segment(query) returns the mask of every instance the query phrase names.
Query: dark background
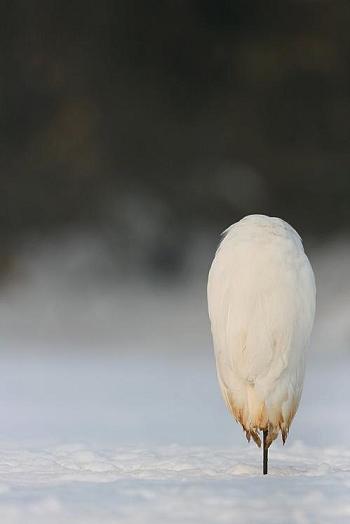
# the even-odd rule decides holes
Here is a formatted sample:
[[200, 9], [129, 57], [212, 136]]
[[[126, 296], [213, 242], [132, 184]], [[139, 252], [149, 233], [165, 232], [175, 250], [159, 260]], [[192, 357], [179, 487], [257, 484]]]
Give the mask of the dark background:
[[[350, 277], [350, 0], [158, 0], [0, 0], [0, 524], [105, 523], [205, 523], [349, 522]], [[317, 309], [301, 404], [285, 448], [275, 442], [270, 451], [271, 477], [263, 488], [260, 477], [261, 451], [247, 442], [240, 426], [229, 416], [219, 392], [206, 300], [207, 275], [221, 232], [234, 222], [251, 213], [265, 213], [287, 219], [301, 235], [317, 281]], [[288, 343], [293, 331], [286, 317], [280, 341]], [[273, 373], [269, 372], [259, 386], [262, 395]], [[282, 380], [289, 376], [285, 358], [281, 358]], [[271, 308], [270, 329], [280, 322]], [[235, 324], [231, 313], [226, 324]]]
[[2, 269], [7, 269], [19, 243], [28, 238], [55, 237], [56, 233], [74, 228], [93, 231], [127, 266], [137, 258], [149, 269], [170, 274], [180, 272], [195, 236], [201, 232], [216, 239], [219, 232], [244, 215], [257, 212], [280, 216], [291, 222], [300, 232], [321, 242], [338, 232], [347, 232], [350, 224], [350, 37], [350, 2], [335, 1], [244, 1], [232, 0], [98, 1], [27, 1], [1, 2], [0, 175], [0, 230]]

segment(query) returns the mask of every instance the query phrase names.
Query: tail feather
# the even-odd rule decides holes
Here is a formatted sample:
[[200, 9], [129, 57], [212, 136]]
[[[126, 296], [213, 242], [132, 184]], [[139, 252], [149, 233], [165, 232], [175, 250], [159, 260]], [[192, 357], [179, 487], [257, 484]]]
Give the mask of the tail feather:
[[261, 446], [261, 439], [257, 430], [250, 429], [249, 432], [255, 443], [260, 449]]
[[[276, 412], [275, 410], [270, 414], [264, 402], [252, 402], [252, 398], [245, 406], [240, 405], [236, 402], [232, 392], [225, 387], [221, 381], [221, 388], [225, 402], [229, 410], [235, 419], [242, 427], [245, 433], [248, 443], [252, 439], [259, 448], [261, 447], [261, 438], [258, 432], [268, 430], [266, 442], [268, 448], [281, 432], [283, 444], [285, 444], [288, 434], [290, 425], [297, 409], [298, 401], [291, 403], [291, 409], [287, 416], [287, 420], [284, 419], [282, 412]], [[254, 392], [250, 390], [250, 395]]]

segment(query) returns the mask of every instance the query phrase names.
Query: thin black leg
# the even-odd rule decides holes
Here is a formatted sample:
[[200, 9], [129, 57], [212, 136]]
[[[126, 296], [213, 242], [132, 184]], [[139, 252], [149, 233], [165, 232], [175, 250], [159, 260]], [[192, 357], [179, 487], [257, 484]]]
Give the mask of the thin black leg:
[[268, 430], [263, 430], [263, 473], [265, 476], [268, 472], [268, 448], [266, 443], [268, 432]]

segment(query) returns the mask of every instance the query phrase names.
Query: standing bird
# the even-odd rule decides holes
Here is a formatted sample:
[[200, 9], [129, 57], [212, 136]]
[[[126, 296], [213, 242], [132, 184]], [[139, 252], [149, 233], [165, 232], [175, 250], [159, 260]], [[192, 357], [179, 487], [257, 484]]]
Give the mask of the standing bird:
[[229, 227], [224, 233], [224, 238], [219, 246], [209, 272], [208, 285], [208, 307], [214, 346], [218, 379], [223, 397], [229, 411], [242, 426], [248, 441], [252, 438], [260, 448], [261, 442], [259, 431], [263, 431], [263, 473], [267, 474], [268, 448], [280, 433], [285, 444], [291, 423], [298, 407], [303, 387], [305, 353], [308, 347], [314, 319], [316, 291], [313, 271], [298, 234], [290, 225], [281, 219], [262, 215], [250, 215]]

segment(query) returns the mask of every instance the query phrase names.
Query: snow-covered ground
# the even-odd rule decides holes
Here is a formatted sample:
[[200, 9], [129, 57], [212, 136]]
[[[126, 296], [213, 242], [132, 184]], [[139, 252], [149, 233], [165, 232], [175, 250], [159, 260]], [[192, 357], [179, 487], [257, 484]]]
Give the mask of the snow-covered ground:
[[261, 476], [261, 451], [246, 442], [241, 430], [230, 418], [219, 395], [211, 354], [206, 351], [179, 357], [157, 354], [104, 357], [6, 357], [1, 363], [0, 408], [1, 417], [0, 448], [0, 523], [83, 523], [198, 523], [265, 522], [322, 523], [350, 521], [350, 449], [348, 445], [350, 384], [348, 379], [350, 359], [344, 356], [320, 358], [311, 353], [302, 403], [285, 448], [276, 442], [270, 450], [270, 476]]
[[197, 275], [175, 285], [148, 285], [142, 277], [132, 280], [116, 278], [101, 254], [101, 247], [72, 240], [68, 246], [58, 242], [51, 248], [33, 249], [19, 257], [11, 278], [0, 289], [0, 524], [73, 524], [244, 523], [350, 523], [350, 448], [349, 444], [350, 294], [350, 244], [342, 239], [311, 253], [318, 286], [318, 311], [312, 350], [309, 356], [303, 398], [285, 448], [277, 441], [270, 450], [270, 475], [261, 476], [261, 451], [246, 441], [240, 428], [229, 416], [219, 393], [211, 347], [205, 297], [205, 281], [209, 253]]

